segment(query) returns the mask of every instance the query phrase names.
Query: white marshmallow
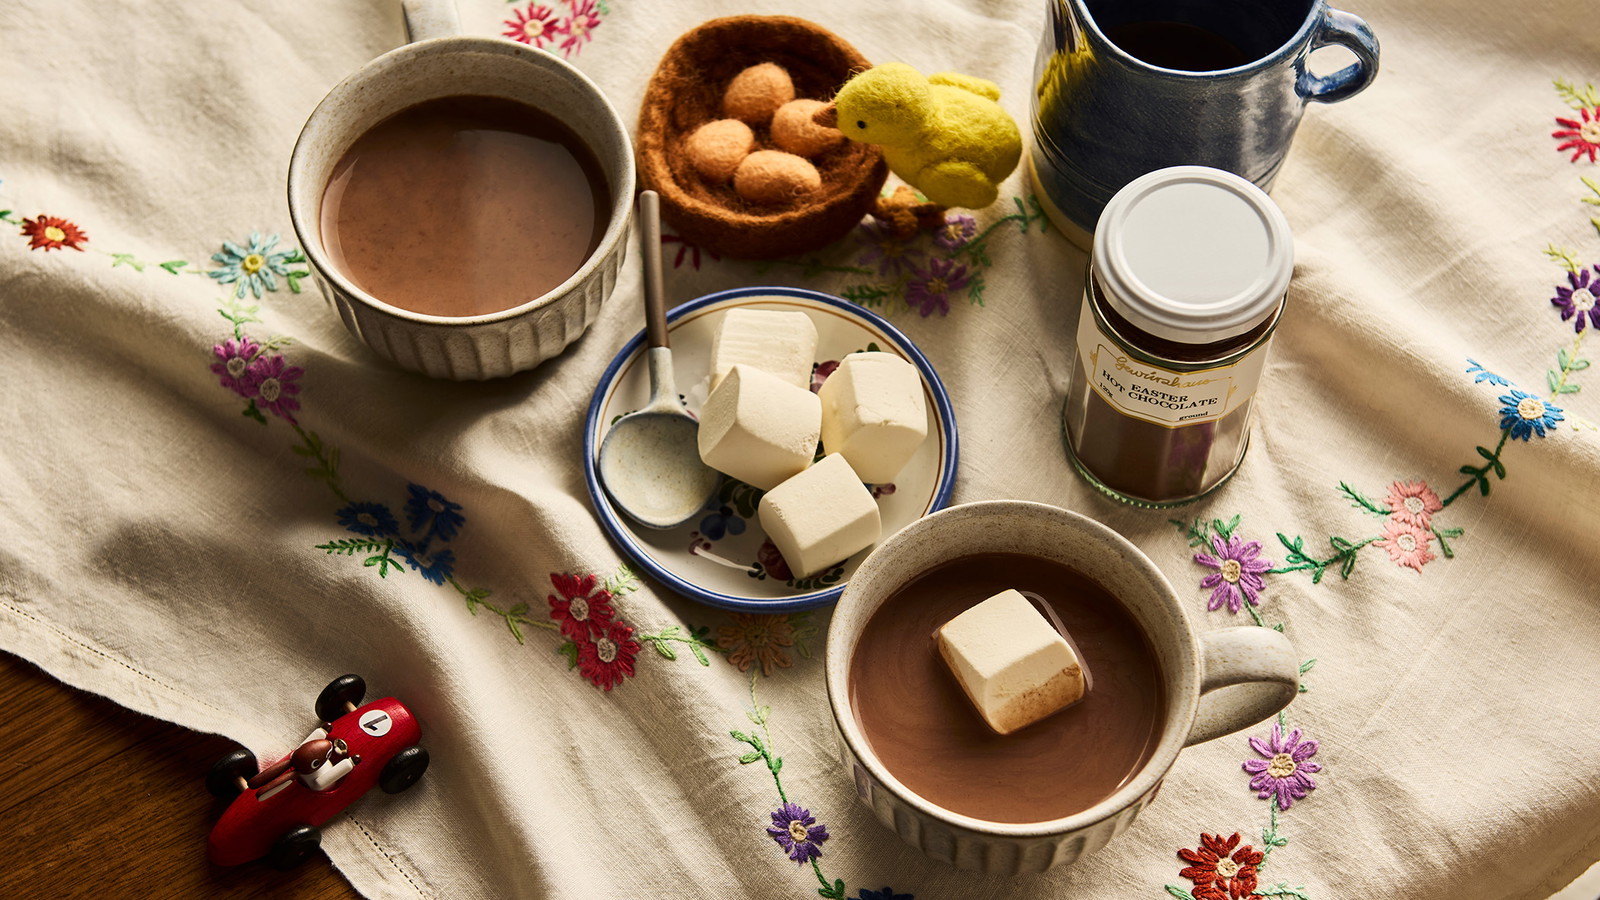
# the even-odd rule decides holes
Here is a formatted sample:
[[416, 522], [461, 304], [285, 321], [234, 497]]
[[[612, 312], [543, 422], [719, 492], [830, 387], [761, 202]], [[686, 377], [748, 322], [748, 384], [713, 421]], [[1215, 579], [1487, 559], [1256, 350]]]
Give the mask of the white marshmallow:
[[735, 308], [722, 313], [711, 342], [710, 361], [712, 390], [716, 388], [735, 364], [754, 366], [791, 384], [809, 391], [818, 338], [816, 328], [809, 316], [804, 312]]
[[821, 436], [825, 452], [842, 454], [864, 481], [875, 484], [891, 482], [927, 436], [927, 413], [922, 380], [915, 366], [896, 355], [883, 352], [855, 352], [844, 357], [819, 390], [822, 407]]
[[959, 614], [937, 630], [937, 642], [941, 655], [986, 723], [999, 734], [1009, 734], [1078, 702], [1086, 693], [1085, 671], [1073, 647], [1020, 592], [1008, 589]]
[[842, 456], [835, 454], [826, 457], [766, 493], [760, 501], [757, 514], [761, 525], [796, 577], [804, 578], [817, 573], [877, 542], [881, 531], [880, 513], [872, 494]]
[[697, 444], [701, 458], [710, 467], [765, 491], [806, 469], [814, 458], [820, 431], [820, 400], [808, 390], [794, 386], [762, 370], [738, 363], [709, 395], [701, 410]]

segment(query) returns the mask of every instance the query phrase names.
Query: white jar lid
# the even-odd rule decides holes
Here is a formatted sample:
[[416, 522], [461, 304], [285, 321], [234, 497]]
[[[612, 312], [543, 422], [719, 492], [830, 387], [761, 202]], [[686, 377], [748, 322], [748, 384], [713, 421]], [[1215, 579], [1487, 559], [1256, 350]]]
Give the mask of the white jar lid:
[[1186, 344], [1206, 344], [1242, 335], [1271, 318], [1288, 288], [1293, 268], [1293, 237], [1286, 217], [1265, 192], [1238, 175], [1210, 167], [1182, 166], [1156, 170], [1133, 180], [1114, 195], [1102, 211], [1093, 238], [1094, 269], [1107, 303], [1136, 327], [1158, 337]]

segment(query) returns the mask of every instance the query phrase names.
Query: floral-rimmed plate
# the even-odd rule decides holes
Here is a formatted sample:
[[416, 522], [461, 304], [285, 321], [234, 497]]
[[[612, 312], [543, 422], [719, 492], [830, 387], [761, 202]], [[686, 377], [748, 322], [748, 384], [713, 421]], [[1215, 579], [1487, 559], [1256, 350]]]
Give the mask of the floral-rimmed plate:
[[[808, 579], [795, 579], [763, 531], [755, 514], [761, 491], [727, 478], [718, 496], [700, 515], [679, 528], [660, 531], [640, 527], [616, 510], [597, 479], [597, 456], [607, 430], [620, 416], [645, 406], [650, 392], [643, 352], [645, 337], [641, 330], [612, 360], [596, 389], [587, 412], [584, 436], [584, 466], [587, 488], [603, 529], [639, 567], [678, 593], [714, 606], [746, 612], [787, 613], [836, 602], [851, 574], [871, 547]], [[735, 289], [706, 295], [670, 310], [667, 317], [677, 385], [691, 411], [697, 414], [708, 393], [710, 344], [721, 312], [736, 307], [805, 312], [817, 326], [818, 348], [812, 386], [815, 391], [845, 354], [872, 349], [895, 353], [916, 366], [923, 380], [929, 419], [928, 437], [891, 484], [870, 485], [879, 506], [883, 538], [947, 504], [957, 469], [957, 432], [949, 397], [931, 364], [906, 336], [880, 316], [837, 297], [804, 289], [776, 286]]]

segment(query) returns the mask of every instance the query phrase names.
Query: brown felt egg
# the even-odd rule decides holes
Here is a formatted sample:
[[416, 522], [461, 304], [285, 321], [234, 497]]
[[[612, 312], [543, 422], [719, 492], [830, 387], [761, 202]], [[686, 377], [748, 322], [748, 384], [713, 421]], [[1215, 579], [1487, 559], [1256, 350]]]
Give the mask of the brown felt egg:
[[722, 119], [703, 124], [684, 141], [685, 156], [692, 168], [702, 177], [714, 183], [725, 183], [731, 179], [739, 165], [755, 148], [755, 137], [749, 126], [736, 119]]
[[723, 94], [723, 113], [755, 127], [765, 127], [779, 108], [795, 98], [795, 89], [788, 72], [778, 65], [769, 62], [748, 67], [735, 76]]
[[803, 157], [813, 157], [839, 146], [845, 139], [837, 129], [824, 126], [813, 121], [815, 114], [826, 107], [825, 103], [817, 100], [801, 98], [790, 101], [777, 110], [771, 122], [771, 138], [778, 148]]
[[792, 203], [818, 190], [821, 185], [821, 178], [815, 167], [806, 159], [783, 151], [759, 150], [744, 158], [734, 174], [734, 189], [740, 197], [750, 202], [763, 205], [778, 205]]

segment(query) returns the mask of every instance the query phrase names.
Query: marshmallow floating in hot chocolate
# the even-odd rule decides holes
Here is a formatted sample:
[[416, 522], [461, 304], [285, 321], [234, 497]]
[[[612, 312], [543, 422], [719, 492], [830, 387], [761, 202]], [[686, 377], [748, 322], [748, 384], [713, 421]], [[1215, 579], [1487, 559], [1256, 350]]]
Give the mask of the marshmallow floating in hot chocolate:
[[761, 525], [797, 579], [811, 576], [877, 542], [881, 532], [880, 512], [875, 500], [848, 462], [841, 455], [831, 454], [767, 492], [760, 501], [758, 515]]
[[708, 397], [701, 411], [697, 444], [701, 458], [708, 466], [763, 490], [769, 490], [810, 466], [820, 436], [820, 402], [814, 393], [752, 366], [736, 363]]
[[818, 339], [816, 327], [809, 316], [803, 312], [736, 308], [722, 313], [711, 342], [711, 386], [714, 390], [735, 364], [752, 365], [797, 387], [809, 389]]
[[854, 352], [844, 357], [819, 390], [823, 413], [821, 437], [826, 453], [841, 453], [865, 482], [876, 484], [891, 482], [927, 436], [927, 414], [922, 380], [914, 365], [896, 355], [880, 352]]
[[935, 637], [942, 657], [986, 723], [998, 734], [1008, 734], [1053, 714], [1082, 699], [1087, 689], [1084, 669], [1076, 651], [1063, 635], [1019, 591], [1006, 589], [958, 615], [939, 628]]

